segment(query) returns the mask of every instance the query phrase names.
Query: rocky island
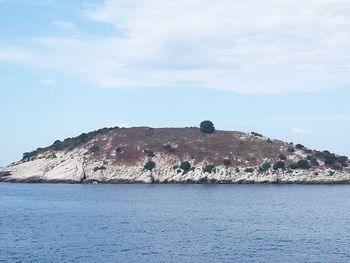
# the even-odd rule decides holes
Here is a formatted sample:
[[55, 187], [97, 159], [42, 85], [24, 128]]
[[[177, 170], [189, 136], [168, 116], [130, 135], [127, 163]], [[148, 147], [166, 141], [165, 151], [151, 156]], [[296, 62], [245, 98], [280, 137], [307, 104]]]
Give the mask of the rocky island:
[[152, 128], [146, 127], [124, 128], [105, 128], [88, 133], [84, 133], [76, 137], [54, 142], [51, 146], [23, 154], [23, 159], [0, 169], [0, 182], [39, 183], [289, 183], [312, 184], [350, 183], [350, 176], [349, 161], [347, 157], [337, 155], [328, 151], [319, 151], [310, 149], [300, 144], [287, 143], [279, 140], [273, 140], [255, 132], [249, 133], [215, 130], [213, 123], [209, 121], [203, 121], [199, 127], [181, 128]]

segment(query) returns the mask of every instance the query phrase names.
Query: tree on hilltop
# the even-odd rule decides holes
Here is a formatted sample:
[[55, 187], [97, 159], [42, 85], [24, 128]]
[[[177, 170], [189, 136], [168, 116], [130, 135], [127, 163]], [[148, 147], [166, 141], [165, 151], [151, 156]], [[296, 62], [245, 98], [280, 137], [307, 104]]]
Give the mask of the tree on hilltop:
[[211, 134], [209, 133], [213, 133], [215, 130], [214, 124], [210, 121], [209, 120], [205, 120], [200, 123], [200, 128], [201, 132]]

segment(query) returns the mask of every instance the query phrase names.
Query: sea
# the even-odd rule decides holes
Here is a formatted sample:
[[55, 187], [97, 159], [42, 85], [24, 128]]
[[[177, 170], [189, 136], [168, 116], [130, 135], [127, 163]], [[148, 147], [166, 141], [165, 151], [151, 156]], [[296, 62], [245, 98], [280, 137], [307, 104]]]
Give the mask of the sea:
[[0, 183], [0, 262], [270, 262], [350, 262], [350, 185], [219, 185], [212, 184], [195, 185], [185, 184], [171, 185], [143, 184], [123, 185], [14, 184]]

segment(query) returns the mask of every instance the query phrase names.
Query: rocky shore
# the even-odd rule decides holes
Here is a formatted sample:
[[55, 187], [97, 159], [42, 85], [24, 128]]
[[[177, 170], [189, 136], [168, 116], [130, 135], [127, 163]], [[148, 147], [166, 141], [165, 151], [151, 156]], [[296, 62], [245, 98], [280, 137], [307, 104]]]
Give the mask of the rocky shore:
[[[143, 165], [147, 158], [135, 165], [117, 165], [109, 164], [107, 160], [98, 163], [90, 161], [85, 158], [84, 152], [77, 150], [66, 153], [56, 153], [55, 158], [50, 157], [50, 153], [40, 156], [34, 160], [26, 162], [21, 161], [0, 169], [0, 182], [23, 183], [70, 183], [74, 184], [81, 183], [131, 183], [158, 183], [162, 184], [167, 183], [194, 184], [216, 183], [221, 184], [346, 184], [350, 183], [350, 172], [347, 168], [339, 171], [322, 167], [316, 169], [302, 170], [289, 170], [287, 171], [270, 169], [264, 172], [255, 171], [251, 172], [240, 171], [241, 169], [231, 167], [219, 166], [215, 167], [210, 173], [203, 171], [203, 164], [198, 164], [189, 171], [185, 172], [180, 169], [174, 168], [173, 164], [176, 160], [168, 156], [159, 155], [153, 159], [158, 165], [151, 171], [143, 169]], [[103, 164], [104, 169], [96, 169], [96, 167], [102, 167]]]

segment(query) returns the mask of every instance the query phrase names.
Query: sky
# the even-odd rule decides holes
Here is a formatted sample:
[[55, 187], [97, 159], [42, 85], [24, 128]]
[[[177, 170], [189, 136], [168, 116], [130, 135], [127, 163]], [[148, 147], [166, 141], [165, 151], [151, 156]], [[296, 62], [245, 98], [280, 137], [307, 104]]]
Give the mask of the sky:
[[0, 0], [0, 88], [1, 94], [0, 123], [0, 167], [21, 159], [23, 152], [50, 145], [56, 140], [74, 136], [104, 127], [119, 126], [183, 127], [196, 126], [203, 120], [210, 119], [218, 129], [260, 132], [268, 137], [303, 144], [313, 149], [326, 150], [350, 156], [350, 109], [349, 105], [350, 93], [350, 0], [297, 0], [293, 1], [275, 0], [219, 0], [215, 1], [205, 0], [84, 0]]

